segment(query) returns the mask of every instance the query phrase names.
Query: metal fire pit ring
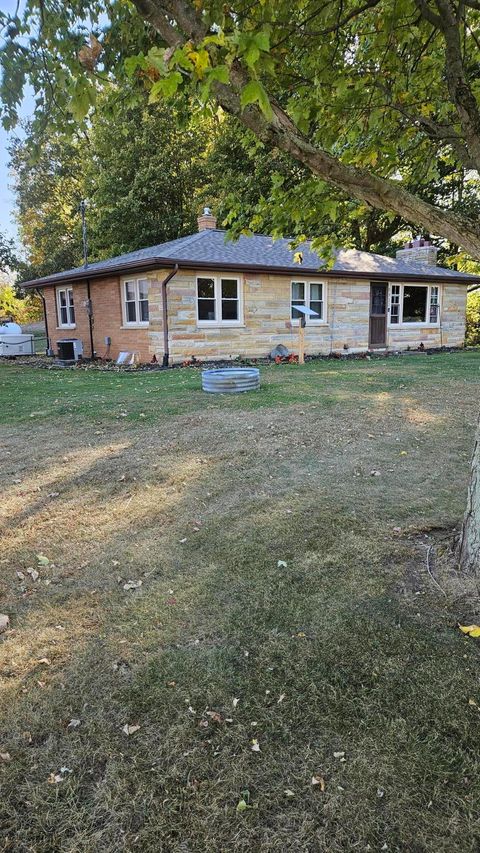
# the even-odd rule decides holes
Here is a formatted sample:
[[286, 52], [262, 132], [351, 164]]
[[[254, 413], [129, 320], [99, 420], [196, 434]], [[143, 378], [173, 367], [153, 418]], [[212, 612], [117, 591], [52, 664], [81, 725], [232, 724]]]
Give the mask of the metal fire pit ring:
[[202, 371], [202, 389], [209, 393], [238, 393], [260, 389], [260, 371], [256, 368], [249, 368], [236, 368], [210, 369]]

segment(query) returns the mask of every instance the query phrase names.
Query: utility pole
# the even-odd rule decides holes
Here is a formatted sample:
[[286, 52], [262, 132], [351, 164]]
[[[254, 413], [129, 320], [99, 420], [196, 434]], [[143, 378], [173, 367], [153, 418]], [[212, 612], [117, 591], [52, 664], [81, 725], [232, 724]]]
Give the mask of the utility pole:
[[86, 267], [88, 264], [88, 247], [87, 236], [86, 213], [86, 207], [87, 205], [86, 200], [82, 199], [79, 206], [81, 214], [82, 222], [82, 234], [83, 250], [84, 266]]

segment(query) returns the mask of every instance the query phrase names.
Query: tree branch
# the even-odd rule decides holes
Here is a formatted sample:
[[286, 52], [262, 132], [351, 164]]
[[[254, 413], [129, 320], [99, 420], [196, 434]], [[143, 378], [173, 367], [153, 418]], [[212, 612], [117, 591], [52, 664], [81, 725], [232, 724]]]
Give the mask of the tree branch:
[[[270, 98], [273, 114], [268, 120], [257, 107], [252, 105], [242, 110], [239, 93], [249, 80], [249, 76], [237, 58], [232, 64], [229, 85], [217, 82], [211, 86], [217, 101], [227, 112], [234, 115], [266, 145], [286, 152], [309, 169], [313, 174], [343, 190], [348, 194], [380, 210], [390, 211], [419, 226], [461, 245], [474, 256], [480, 257], [480, 226], [463, 216], [443, 209], [424, 201], [402, 187], [401, 182], [377, 176], [366, 170], [343, 164], [340, 160], [320, 148], [316, 147], [303, 136], [290, 118], [274, 99]], [[145, 2], [155, 7], [156, 15], [150, 15], [149, 21], [165, 39], [164, 16], [171, 15], [178, 24], [181, 19], [183, 29], [191, 19], [192, 14], [199, 18], [186, 35], [193, 39], [195, 33], [202, 31], [203, 23], [200, 15], [184, 0], [168, 0], [168, 9], [163, 0], [132, 0], [140, 13]], [[155, 23], [156, 18], [160, 19], [161, 29]], [[177, 39], [179, 35], [175, 32], [171, 37]]]
[[456, 12], [450, 0], [435, 0], [439, 15], [435, 14], [426, 0], [415, 0], [417, 6], [421, 12], [423, 17], [442, 33], [445, 45], [445, 74], [450, 97], [458, 115], [465, 138], [465, 142], [476, 169], [480, 172], [480, 113], [476, 99], [468, 82], [465, 72], [460, 37], [460, 29], [458, 15], [463, 8], [463, 4], [459, 4]]
[[[317, 36], [330, 34], [336, 32], [356, 17], [369, 9], [376, 7], [382, 0], [367, 0], [364, 4], [355, 8], [341, 20], [330, 26], [314, 34]], [[281, 39], [272, 46], [275, 48], [284, 43], [294, 31], [300, 30], [313, 20], [326, 7], [323, 7], [319, 10], [317, 10], [302, 21], [295, 24], [294, 30], [289, 31], [286, 36]]]

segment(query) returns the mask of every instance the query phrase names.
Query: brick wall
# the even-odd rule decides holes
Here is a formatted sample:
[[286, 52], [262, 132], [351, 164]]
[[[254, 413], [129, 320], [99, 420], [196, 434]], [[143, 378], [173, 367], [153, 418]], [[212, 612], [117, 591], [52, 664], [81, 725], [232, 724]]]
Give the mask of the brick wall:
[[[116, 359], [121, 350], [138, 352], [140, 361], [145, 362], [150, 361], [149, 347], [148, 328], [125, 328], [123, 322], [122, 308], [119, 277], [91, 281], [91, 297], [93, 306], [94, 334], [94, 345], [99, 356], [107, 356]], [[104, 340], [106, 336], [111, 336], [112, 343], [108, 353]], [[142, 278], [151, 278], [149, 274], [142, 274]]]
[[87, 299], [87, 289], [86, 285], [82, 283], [74, 286], [73, 290], [74, 294], [75, 324], [75, 328], [63, 328], [59, 326], [59, 317], [57, 317], [56, 300], [57, 287], [48, 287], [43, 290], [43, 294], [45, 298], [46, 304], [48, 323], [48, 329], [51, 345], [56, 353], [57, 349], [57, 340], [65, 338], [78, 338], [83, 341], [84, 353], [88, 358], [90, 354], [88, 316], [83, 304]]
[[[120, 292], [120, 282], [118, 277], [105, 278], [91, 281], [90, 291], [93, 308], [93, 333], [94, 347], [98, 356], [116, 359], [121, 350], [137, 351], [142, 362], [150, 361], [148, 328], [124, 328]], [[50, 287], [43, 289], [46, 302], [49, 330], [49, 334], [54, 350], [57, 351], [57, 341], [62, 338], [74, 337], [83, 340], [84, 356], [91, 357], [90, 335], [87, 308], [86, 310], [87, 290], [86, 283], [73, 284], [75, 315], [75, 328], [61, 328], [58, 323], [56, 311], [56, 288]], [[111, 345], [108, 351], [104, 340], [106, 336], [111, 336]]]
[[[170, 353], [173, 362], [179, 362], [192, 356], [202, 359], [266, 356], [276, 344], [283, 344], [291, 351], [298, 352], [298, 327], [289, 328], [291, 276], [264, 275], [239, 275], [243, 294], [243, 325], [238, 327], [201, 327], [197, 326], [195, 296], [196, 272], [181, 270], [173, 277], [168, 286]], [[119, 277], [113, 277], [92, 281], [91, 286], [94, 320], [94, 346], [98, 355], [116, 358], [120, 350], [136, 350], [142, 362], [150, 361], [154, 353], [161, 362], [163, 351], [161, 282], [168, 270], [158, 270], [141, 276], [150, 278], [150, 324], [148, 328], [125, 328], [123, 324]], [[368, 350], [370, 289], [369, 282], [340, 279], [328, 281], [326, 288], [327, 298], [326, 325], [307, 325], [305, 332], [305, 350], [307, 354], [342, 352], [347, 346], [349, 353]], [[461, 346], [464, 340], [466, 293], [465, 284], [441, 285], [441, 327], [426, 327], [390, 328], [387, 332], [387, 346], [392, 349], [414, 348], [423, 342], [425, 346]], [[84, 304], [87, 298], [86, 284], [74, 284], [76, 329], [58, 329], [55, 308], [55, 290], [51, 287], [45, 289], [50, 335], [54, 345], [60, 337], [77, 337], [83, 339], [85, 356], [90, 357], [90, 343], [87, 311]], [[104, 341], [105, 336], [111, 336], [112, 342], [108, 352]], [[202, 271], [203, 276], [220, 275], [216, 272]], [[310, 282], [316, 279], [312, 276], [305, 276]]]

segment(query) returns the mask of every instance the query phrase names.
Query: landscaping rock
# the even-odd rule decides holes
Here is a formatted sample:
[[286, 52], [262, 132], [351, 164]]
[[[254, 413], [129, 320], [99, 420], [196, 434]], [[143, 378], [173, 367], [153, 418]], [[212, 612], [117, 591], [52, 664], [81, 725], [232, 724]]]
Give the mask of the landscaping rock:
[[289, 356], [289, 351], [287, 347], [279, 343], [270, 353], [270, 358], [273, 359], [279, 357], [283, 358]]

